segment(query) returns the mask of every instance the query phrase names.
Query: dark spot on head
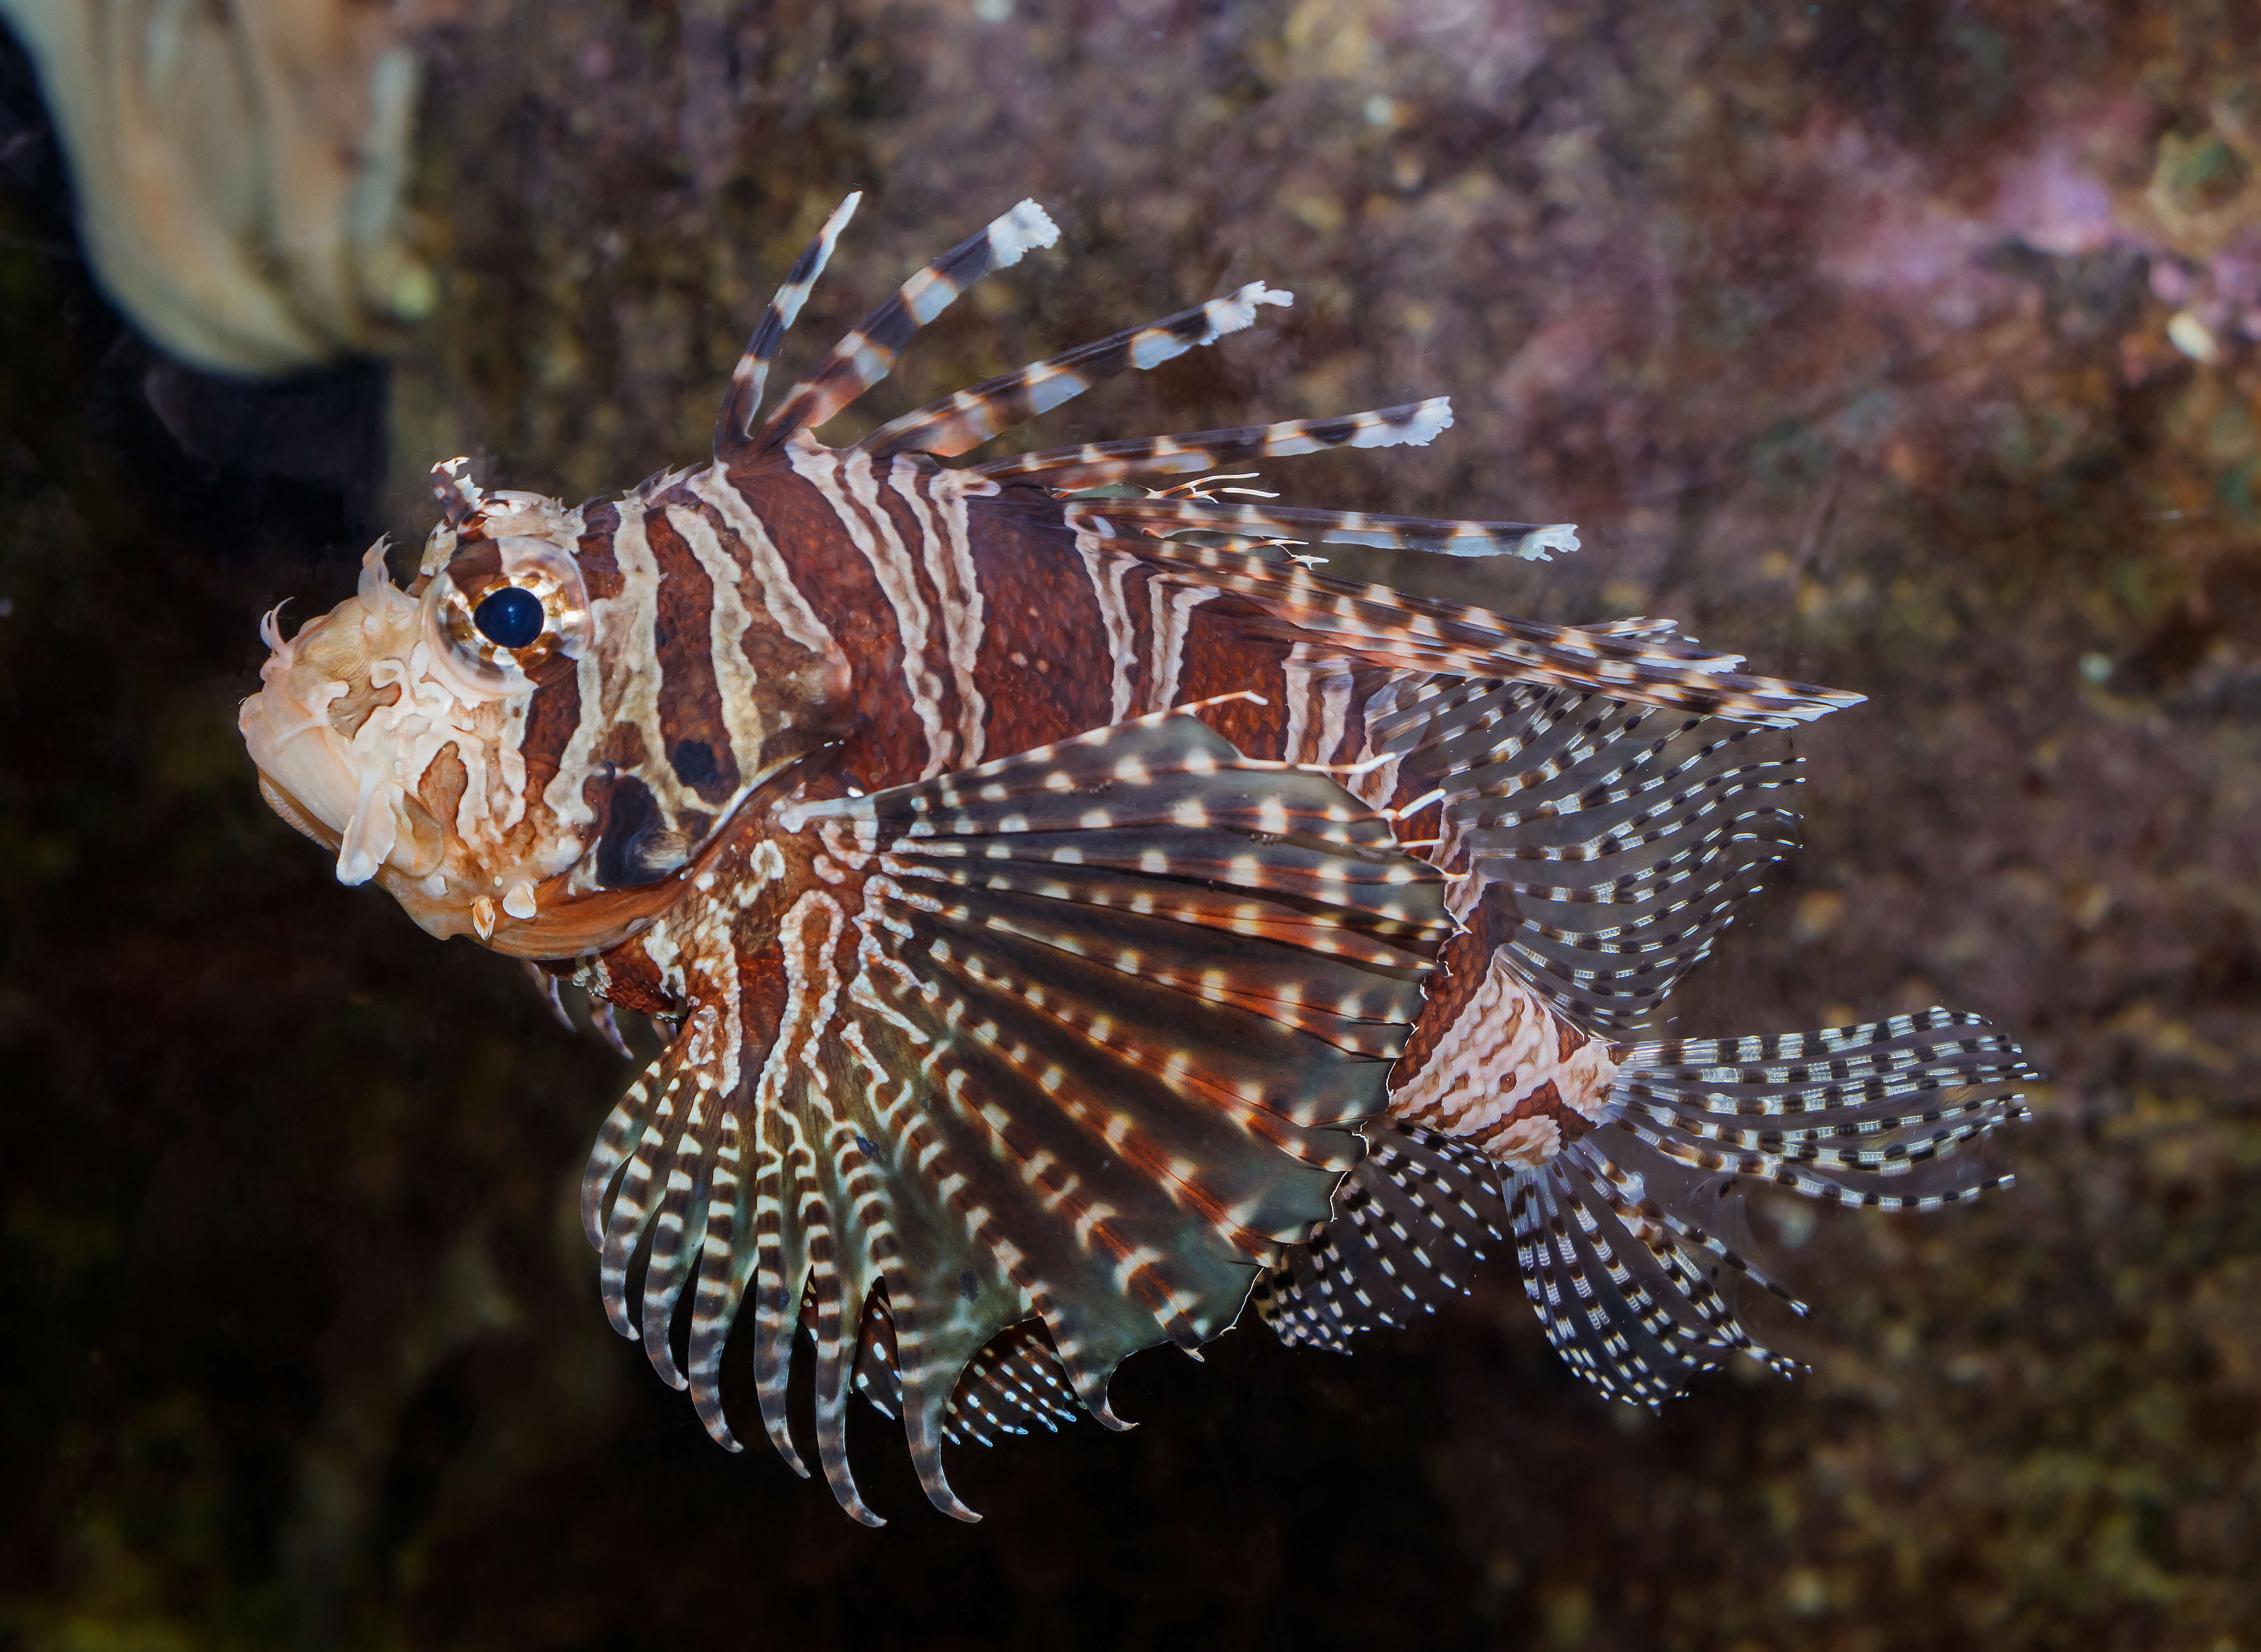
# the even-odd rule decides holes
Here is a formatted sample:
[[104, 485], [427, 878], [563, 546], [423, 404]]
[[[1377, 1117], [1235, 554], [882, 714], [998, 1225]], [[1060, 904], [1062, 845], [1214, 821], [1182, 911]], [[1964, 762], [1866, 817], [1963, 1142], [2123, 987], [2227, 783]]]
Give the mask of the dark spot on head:
[[977, 1299], [979, 1293], [978, 1279], [971, 1269], [961, 1272], [958, 1281], [959, 1294], [965, 1302], [973, 1303]]
[[707, 741], [685, 737], [677, 742], [669, 751], [670, 762], [677, 776], [686, 786], [695, 789], [714, 783], [719, 774], [714, 751]]
[[876, 1158], [879, 1153], [878, 1146], [868, 1138], [860, 1132], [857, 1132], [853, 1138], [859, 1151], [868, 1157]]
[[655, 841], [671, 836], [659, 807], [650, 788], [632, 775], [621, 775], [611, 784], [605, 830], [598, 846], [596, 869], [598, 885], [614, 888], [633, 887], [650, 881], [655, 874], [650, 866], [649, 851], [657, 846]]

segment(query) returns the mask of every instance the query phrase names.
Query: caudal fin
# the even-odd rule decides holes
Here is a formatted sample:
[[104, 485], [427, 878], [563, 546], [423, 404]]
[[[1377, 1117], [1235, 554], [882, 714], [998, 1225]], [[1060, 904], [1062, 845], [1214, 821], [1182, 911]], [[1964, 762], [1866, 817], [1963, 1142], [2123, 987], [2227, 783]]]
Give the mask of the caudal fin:
[[1829, 1203], [1928, 1211], [2010, 1183], [1970, 1150], [1998, 1128], [2027, 1116], [2017, 1087], [2038, 1077], [2014, 1045], [1974, 1015], [1936, 1010], [1800, 1035], [1619, 1045], [1619, 1070], [1598, 1124], [1532, 1169], [1489, 1161], [1474, 1144], [1394, 1126], [1346, 1181], [1335, 1220], [1259, 1284], [1257, 1308], [1284, 1340], [1343, 1347], [1347, 1332], [1391, 1325], [1466, 1288], [1466, 1260], [1496, 1236], [1503, 1204], [1525, 1291], [1554, 1347], [1611, 1397], [1654, 1405], [1684, 1391], [1689, 1379], [1738, 1350], [1787, 1375], [1795, 1366], [1751, 1338], [1720, 1284], [1740, 1275], [1777, 1295], [1801, 1316], [1808, 1308], [1721, 1235], [1735, 1226], [1745, 1181], [1766, 1181]]

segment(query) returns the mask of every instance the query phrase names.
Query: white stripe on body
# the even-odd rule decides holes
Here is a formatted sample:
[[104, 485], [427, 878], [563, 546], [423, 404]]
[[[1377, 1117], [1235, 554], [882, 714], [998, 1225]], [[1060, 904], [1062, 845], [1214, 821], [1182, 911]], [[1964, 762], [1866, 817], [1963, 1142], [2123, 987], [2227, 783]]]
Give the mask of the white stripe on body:
[[1281, 667], [1287, 719], [1281, 755], [1287, 763], [1308, 763], [1317, 760], [1307, 744], [1310, 737], [1309, 712], [1312, 678], [1324, 665], [1311, 657], [1312, 651], [1309, 643], [1294, 643]]
[[785, 559], [750, 502], [729, 484], [726, 472], [718, 466], [691, 478], [686, 485], [693, 494], [713, 507], [745, 548], [748, 571], [758, 587], [763, 606], [787, 637], [820, 657], [834, 650], [834, 639], [793, 579]]
[[930, 778], [952, 766], [956, 736], [944, 726], [942, 705], [943, 684], [925, 662], [931, 620], [908, 556], [879, 499], [873, 464], [868, 456], [851, 450], [836, 451], [797, 440], [785, 449], [792, 469], [826, 500], [870, 566], [894, 614], [901, 654], [905, 688], [925, 736], [928, 755], [918, 778]]
[[1516, 1118], [1518, 1105], [1550, 1083], [1561, 1104], [1589, 1121], [1603, 1118], [1616, 1070], [1606, 1041], [1586, 1035], [1566, 1058], [1561, 1054], [1557, 1019], [1524, 980], [1501, 948], [1488, 961], [1484, 980], [1461, 1009], [1419, 1071], [1391, 1093], [1387, 1114], [1454, 1137], [1476, 1141], [1496, 1158], [1526, 1169], [1561, 1150], [1560, 1126], [1541, 1115]]
[[974, 677], [983, 640], [986, 603], [972, 555], [965, 506], [947, 472], [930, 472], [922, 485], [921, 467], [908, 457], [896, 456], [890, 466], [890, 486], [909, 505], [922, 536], [923, 562], [935, 589], [944, 642], [959, 700], [958, 749], [955, 766], [969, 766], [981, 762], [986, 751], [986, 703]]
[[1074, 540], [1085, 565], [1087, 579], [1100, 610], [1112, 667], [1109, 723], [1119, 723], [1130, 716], [1133, 703], [1136, 664], [1135, 631], [1123, 588], [1124, 578], [1135, 564], [1132, 558], [1105, 548], [1098, 535], [1078, 528]]
[[[648, 751], [664, 751], [657, 712], [661, 674], [657, 668], [656, 608], [658, 571], [642, 528], [646, 504], [632, 497], [619, 501], [619, 524], [613, 535], [613, 549], [622, 583], [620, 593], [592, 602], [592, 618], [599, 645], [585, 651], [576, 668], [581, 715], [542, 798], [558, 822], [575, 830], [592, 823], [596, 815], [580, 794], [599, 739], [621, 722], [634, 723], [643, 735]], [[572, 880], [577, 889], [594, 877], [594, 858], [584, 858]], [[642, 670], [607, 669], [625, 661], [646, 662]]]
[[1191, 609], [1223, 593], [1214, 585], [1187, 586], [1167, 591], [1159, 581], [1149, 587], [1154, 631], [1152, 645], [1153, 655], [1145, 710], [1150, 714], [1167, 710], [1174, 705], [1179, 687]]
[[751, 621], [743, 591], [747, 571], [727, 549], [701, 512], [679, 506], [670, 506], [666, 517], [713, 584], [709, 646], [722, 717], [743, 787], [754, 784], [763, 742], [763, 722], [758, 712], [761, 683], [743, 643]]

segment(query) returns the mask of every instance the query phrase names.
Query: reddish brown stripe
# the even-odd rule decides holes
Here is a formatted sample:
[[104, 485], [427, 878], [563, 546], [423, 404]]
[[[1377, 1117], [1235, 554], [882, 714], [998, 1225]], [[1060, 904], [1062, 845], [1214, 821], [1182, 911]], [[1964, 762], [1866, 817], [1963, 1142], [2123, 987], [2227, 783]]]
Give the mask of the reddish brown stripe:
[[458, 810], [469, 782], [469, 772], [456, 747], [452, 744], [442, 747], [427, 765], [416, 787], [417, 797], [444, 827], [452, 832]]
[[1287, 686], [1281, 668], [1288, 655], [1288, 645], [1237, 634], [1252, 612], [1232, 597], [1217, 599], [1190, 610], [1182, 650], [1176, 699], [1182, 704], [1245, 690], [1259, 695], [1264, 703], [1236, 699], [1197, 714], [1249, 757], [1274, 761], [1285, 757]]
[[[829, 654], [815, 652], [786, 633], [769, 607], [769, 596], [761, 579], [743, 572], [737, 583], [749, 616], [747, 624], [733, 643], [751, 668], [766, 707], [776, 711], [775, 721], [765, 721], [762, 748], [757, 753], [738, 753], [741, 776], [750, 768], [764, 773], [838, 736], [853, 719], [850, 686], [842, 679], [837, 661]], [[717, 508], [685, 488], [678, 488], [663, 500], [669, 507], [699, 513], [731, 562], [742, 571], [754, 565], [753, 554]], [[773, 544], [777, 537], [764, 519], [760, 519]]]
[[1060, 555], [1057, 537], [1011, 517], [970, 513], [968, 535], [974, 565], [985, 598], [985, 633], [974, 679], [987, 705], [988, 751], [992, 758], [1025, 751], [1102, 726], [1110, 719], [1112, 668], [1101, 607], [1079, 557]]
[[581, 701], [577, 672], [563, 672], [532, 696], [520, 750], [527, 768], [528, 797], [538, 799], [559, 771], [563, 754], [581, 721]]
[[655, 643], [661, 678], [657, 704], [665, 759], [681, 783], [707, 802], [721, 804], [736, 792], [741, 776], [724, 720], [712, 655], [713, 582], [660, 509], [647, 511], [642, 528], [659, 571], [656, 599]]
[[813, 485], [783, 470], [747, 466], [734, 470], [729, 479], [766, 527], [799, 591], [846, 657], [855, 693], [852, 719], [858, 726], [841, 751], [841, 778], [870, 791], [918, 779], [927, 755], [924, 740], [903, 684], [902, 650], [891, 606], [864, 557], [855, 547], [829, 502]]
[[[944, 620], [944, 595], [929, 564], [930, 550], [940, 556], [940, 549], [929, 546], [926, 528], [911, 505], [894, 486], [888, 469], [892, 460], [878, 460], [876, 490], [883, 520], [872, 525], [875, 536], [884, 543], [886, 534], [891, 530], [910, 565], [914, 584], [929, 613], [922, 660], [937, 686], [941, 726], [948, 731], [959, 728], [963, 704], [948, 651], [948, 630]], [[923, 506], [930, 514], [937, 508], [929, 499]]]
[[577, 543], [577, 556], [590, 598], [596, 601], [616, 597], [624, 586], [612, 542], [621, 521], [616, 506], [607, 499], [585, 503], [581, 511], [585, 528]]
[[1469, 928], [1454, 936], [1439, 952], [1439, 968], [1428, 978], [1426, 1002], [1405, 1052], [1391, 1071], [1391, 1088], [1401, 1088], [1419, 1074], [1465, 1010], [1484, 980], [1495, 945], [1494, 931], [1502, 927], [1489, 901], [1482, 901], [1468, 915]]

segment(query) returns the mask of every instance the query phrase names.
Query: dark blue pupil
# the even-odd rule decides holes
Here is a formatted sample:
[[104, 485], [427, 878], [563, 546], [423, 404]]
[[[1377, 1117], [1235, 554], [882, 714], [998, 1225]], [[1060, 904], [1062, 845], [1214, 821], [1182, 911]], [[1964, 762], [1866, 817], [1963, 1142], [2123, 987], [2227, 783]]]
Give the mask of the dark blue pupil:
[[545, 615], [542, 601], [528, 590], [506, 586], [492, 593], [481, 601], [473, 614], [474, 623], [480, 633], [495, 643], [512, 650], [526, 647], [539, 638], [544, 629]]

